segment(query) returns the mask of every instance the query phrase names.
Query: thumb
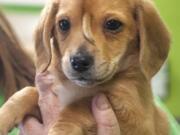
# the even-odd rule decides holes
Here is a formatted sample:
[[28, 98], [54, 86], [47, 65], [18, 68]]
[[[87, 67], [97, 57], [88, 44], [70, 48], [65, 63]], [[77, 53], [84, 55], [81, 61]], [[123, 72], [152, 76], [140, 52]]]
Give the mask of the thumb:
[[44, 132], [44, 128], [42, 124], [36, 119], [32, 117], [27, 117], [19, 126], [20, 131], [20, 135], [40, 135], [44, 134], [45, 130]]
[[98, 134], [96, 135], [120, 135], [120, 130], [118, 122], [114, 112], [113, 111], [110, 104], [104, 94], [101, 94], [97, 95], [97, 96], [93, 98], [92, 104], [92, 108], [93, 114], [95, 118], [97, 125], [98, 130]]

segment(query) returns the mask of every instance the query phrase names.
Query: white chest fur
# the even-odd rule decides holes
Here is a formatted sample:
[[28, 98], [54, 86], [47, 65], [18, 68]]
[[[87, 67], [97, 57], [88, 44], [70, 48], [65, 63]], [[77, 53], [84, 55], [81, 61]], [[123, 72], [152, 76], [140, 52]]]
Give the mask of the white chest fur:
[[96, 93], [97, 93], [97, 90], [88, 88], [79, 87], [71, 84], [65, 85], [60, 84], [56, 86], [55, 85], [54, 91], [58, 96], [60, 103], [61, 107], [63, 108], [72, 103], [76, 101], [81, 99], [82, 98], [92, 96]]

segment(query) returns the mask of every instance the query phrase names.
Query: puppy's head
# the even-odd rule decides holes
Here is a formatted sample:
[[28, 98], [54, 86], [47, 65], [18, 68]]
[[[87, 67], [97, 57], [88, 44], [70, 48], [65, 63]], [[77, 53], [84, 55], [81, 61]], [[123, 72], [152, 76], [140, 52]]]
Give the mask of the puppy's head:
[[156, 73], [164, 62], [168, 54], [169, 46], [169, 34], [165, 26], [155, 8], [151, 0], [90, 0], [51, 0], [49, 4], [48, 3], [43, 12], [42, 17], [36, 32], [36, 43], [37, 65], [38, 72], [44, 72], [50, 65], [55, 64], [54, 66], [64, 73], [65, 76], [70, 80], [81, 86], [93, 86], [104, 82], [110, 79], [118, 72], [128, 68], [134, 64], [140, 65], [139, 67], [146, 77], [149, 79]]

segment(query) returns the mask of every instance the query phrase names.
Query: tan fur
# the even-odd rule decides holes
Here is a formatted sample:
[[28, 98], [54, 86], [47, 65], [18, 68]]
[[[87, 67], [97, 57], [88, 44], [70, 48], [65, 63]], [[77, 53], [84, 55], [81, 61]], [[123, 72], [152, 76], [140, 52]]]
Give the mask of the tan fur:
[[[159, 69], [167, 57], [170, 43], [169, 34], [166, 27], [162, 21], [151, 0], [115, 0], [111, 1], [107, 0], [76, 0], [78, 1], [70, 0], [52, 0], [47, 6], [44, 11], [43, 16], [37, 30], [36, 37], [37, 71], [42, 72], [49, 70], [55, 79], [52, 91], [58, 96], [61, 107], [61, 112], [58, 120], [50, 130], [49, 135], [95, 135], [97, 132], [96, 124], [91, 112], [91, 97], [99, 92], [104, 92], [108, 98], [115, 112], [120, 125], [121, 135], [169, 135], [168, 124], [165, 116], [154, 104], [150, 83], [152, 77]], [[80, 82], [70, 80], [74, 77], [70, 74], [71, 69], [69, 65], [69, 56], [75, 53], [78, 49], [84, 47], [87, 49], [89, 53], [94, 55], [95, 61], [95, 66], [92, 72], [97, 81], [91, 86], [83, 87], [87, 85]], [[111, 34], [103, 30], [104, 20], [108, 18], [115, 18], [123, 21], [123, 30], [116, 34]], [[65, 34], [61, 33], [57, 22], [65, 16], [70, 18], [72, 25], [71, 30]], [[8, 113], [4, 114], [5, 109], [12, 101], [17, 108], [21, 105], [15, 100], [13, 101], [9, 100], [0, 111], [2, 115], [7, 115]], [[14, 111], [9, 111], [10, 115], [14, 115], [11, 119], [15, 117], [19, 119], [13, 123], [16, 124], [30, 111], [28, 110], [22, 115], [16, 115]], [[6, 133], [9, 124], [4, 120], [2, 125], [0, 122], [0, 130], [2, 135]], [[29, 106], [29, 101], [23, 100], [22, 102]], [[17, 99], [15, 94], [14, 98]]]
[[31, 58], [26, 54], [22, 48], [16, 35], [12, 29], [10, 25], [7, 20], [1, 12], [0, 13], [0, 76], [0, 89], [3, 89], [4, 91], [3, 90], [5, 97], [6, 100], [11, 96], [18, 90], [21, 89], [26, 86], [30, 85], [34, 86], [35, 67], [33, 62]]

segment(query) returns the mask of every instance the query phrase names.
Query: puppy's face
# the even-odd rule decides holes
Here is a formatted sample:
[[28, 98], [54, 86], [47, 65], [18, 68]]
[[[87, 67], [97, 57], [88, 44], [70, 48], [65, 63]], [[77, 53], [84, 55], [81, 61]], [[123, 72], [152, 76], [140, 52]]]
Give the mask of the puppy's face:
[[[153, 0], [83, 0], [49, 0], [50, 3], [46, 5], [36, 31], [36, 41], [35, 41], [37, 60], [36, 66], [37, 68], [37, 72], [44, 72], [50, 67], [54, 67], [54, 70], [60, 71], [60, 75], [63, 72], [68, 79], [81, 86], [93, 86], [104, 82], [112, 78], [117, 72], [122, 71], [128, 72], [128, 68], [142, 72], [142, 73], [149, 81], [155, 73], [156, 74], [168, 56], [170, 41], [169, 32], [161, 19], [152, 1]], [[137, 68], [132, 68], [135, 64]]]
[[129, 46], [133, 46], [132, 41], [135, 39], [136, 31], [135, 21], [133, 17], [131, 6], [127, 1], [121, 0], [112, 1], [106, 0], [62, 0], [59, 5], [59, 9], [56, 15], [56, 21], [55, 32], [57, 43], [61, 56], [61, 58], [55, 60], [61, 61], [59, 65], [67, 78], [72, 81], [81, 86], [91, 86], [99, 84], [111, 79], [114, 74], [118, 71], [121, 65], [120, 62], [126, 51]]

